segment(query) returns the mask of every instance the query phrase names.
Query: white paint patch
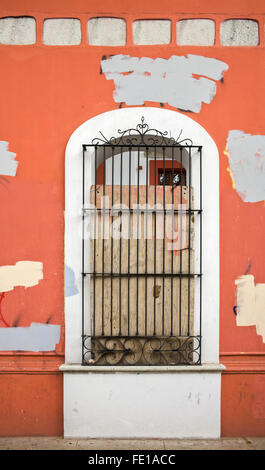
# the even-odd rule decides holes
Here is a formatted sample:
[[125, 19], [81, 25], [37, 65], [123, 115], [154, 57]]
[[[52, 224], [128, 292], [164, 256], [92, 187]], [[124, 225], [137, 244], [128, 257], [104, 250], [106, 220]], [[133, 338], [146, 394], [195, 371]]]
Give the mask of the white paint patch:
[[251, 135], [239, 130], [231, 130], [228, 135], [227, 144], [227, 149], [229, 164], [236, 190], [241, 198], [245, 202], [256, 202], [265, 200], [265, 135]]
[[236, 280], [235, 283], [237, 287], [237, 316], [236, 318], [237, 326], [251, 326], [255, 325], [257, 334], [262, 336], [263, 341], [265, 344], [265, 283], [255, 284], [253, 275], [243, 275]]
[[9, 143], [5, 141], [0, 141], [0, 175], [13, 176], [15, 177], [18, 164], [19, 163], [15, 160], [16, 154], [14, 153], [9, 151], [8, 148]]
[[15, 286], [31, 287], [37, 285], [39, 281], [43, 279], [43, 265], [41, 262], [25, 261], [21, 261], [11, 266], [0, 266], [0, 292], [5, 292], [13, 290]]
[[[114, 102], [124, 102], [128, 105], [143, 105], [145, 101], [149, 101], [161, 103], [167, 103], [170, 105], [183, 110], [199, 113], [203, 102], [209, 104], [216, 94], [216, 84], [214, 80], [220, 80], [223, 76], [223, 72], [228, 69], [228, 65], [220, 60], [190, 54], [186, 56], [173, 56], [168, 59], [164, 59], [160, 58], [154, 59], [146, 57], [139, 58], [126, 55], [116, 55], [106, 60], [101, 60], [101, 67], [103, 72], [108, 80], [114, 80], [115, 85], [114, 98]], [[194, 75], [199, 75], [199, 78], [195, 78]]]
[[38, 351], [54, 351], [57, 343], [58, 345], [60, 338], [60, 325], [55, 325], [36, 323], [31, 323], [30, 327], [20, 327], [0, 328], [0, 351], [13, 351], [15, 350], [40, 352]]

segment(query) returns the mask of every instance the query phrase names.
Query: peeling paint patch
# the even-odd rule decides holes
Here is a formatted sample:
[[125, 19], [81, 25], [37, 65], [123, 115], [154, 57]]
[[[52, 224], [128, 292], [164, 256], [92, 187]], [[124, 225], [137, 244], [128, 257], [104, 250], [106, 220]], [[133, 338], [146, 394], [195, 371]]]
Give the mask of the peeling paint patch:
[[262, 336], [263, 341], [265, 344], [265, 283], [255, 284], [253, 275], [248, 274], [240, 277], [235, 281], [237, 288], [237, 313], [236, 320], [237, 326], [256, 326], [256, 330], [257, 334]]
[[[199, 113], [203, 102], [209, 104], [216, 94], [216, 85], [215, 81], [222, 79], [224, 70], [225, 71], [229, 68], [226, 63], [216, 59], [195, 55], [188, 54], [187, 57], [183, 56], [172, 56], [168, 59], [164, 59], [160, 58], [154, 59], [146, 57], [139, 58], [126, 55], [115, 55], [108, 59], [101, 62], [101, 68], [107, 80], [113, 80], [116, 88], [113, 96], [115, 102], [124, 102], [128, 105], [143, 105], [145, 101], [149, 101], [161, 103], [167, 103], [171, 106], [187, 111]], [[199, 76], [199, 79], [193, 75]]]
[[228, 156], [231, 175], [236, 191], [244, 202], [257, 202], [265, 200], [265, 135], [255, 135], [247, 134], [239, 130], [231, 130], [228, 135], [227, 142], [227, 156]]
[[31, 323], [30, 327], [20, 327], [0, 328], [0, 351], [13, 351], [17, 350], [38, 352], [43, 351], [54, 351], [56, 346], [59, 342], [60, 338], [60, 325], [53, 325], [38, 323]]
[[8, 148], [9, 143], [5, 141], [0, 141], [0, 175], [13, 176], [15, 177], [18, 164], [19, 163], [15, 160], [16, 154], [14, 153], [9, 151]]
[[41, 262], [25, 261], [19, 261], [15, 265], [7, 266], [0, 266], [0, 292], [5, 292], [13, 290], [15, 286], [30, 287], [37, 285], [39, 281], [43, 279], [43, 265]]
[[78, 289], [75, 283], [75, 274], [73, 270], [69, 267], [66, 264], [65, 267], [65, 297], [67, 297], [75, 295], [79, 293]]

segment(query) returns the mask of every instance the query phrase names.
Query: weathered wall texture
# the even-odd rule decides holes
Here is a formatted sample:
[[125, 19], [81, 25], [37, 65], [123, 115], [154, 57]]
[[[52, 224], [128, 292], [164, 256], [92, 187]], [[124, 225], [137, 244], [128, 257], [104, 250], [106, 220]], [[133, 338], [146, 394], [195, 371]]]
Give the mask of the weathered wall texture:
[[140, 20], [133, 23], [133, 40], [135, 44], [140, 45], [168, 44], [170, 43], [171, 37], [171, 22], [167, 20]]
[[81, 43], [81, 25], [79, 19], [64, 19], [45, 19], [43, 26], [43, 43], [47, 45], [77, 45]]
[[[218, 38], [222, 46], [257, 46], [259, 42], [259, 29], [257, 21], [248, 19], [225, 19], [220, 26], [220, 36], [216, 39], [216, 32], [215, 21], [207, 18], [194, 18], [192, 19], [180, 19], [176, 24], [176, 43], [180, 45], [201, 46], [213, 46]], [[127, 37], [126, 32], [126, 23], [123, 18], [106, 17], [91, 17], [87, 22], [88, 44], [96, 46], [125, 46]], [[44, 20], [42, 40], [45, 45], [78, 45], [81, 41], [81, 27], [80, 20], [76, 18], [49, 18]], [[133, 42], [137, 45], [149, 45], [170, 44], [173, 34], [171, 21], [167, 19], [149, 19], [135, 20], [132, 25]], [[27, 45], [36, 43], [36, 26], [35, 19], [27, 16], [0, 18], [0, 44], [21, 45]]]
[[[62, 433], [62, 379], [57, 369], [64, 359], [64, 295], [71, 297], [77, 293], [74, 273], [71, 266], [64, 267], [64, 157], [66, 144], [73, 131], [83, 122], [101, 113], [121, 107], [135, 105], [161, 107], [188, 114], [210, 134], [218, 147], [220, 158], [220, 201], [220, 360], [228, 367], [222, 379], [222, 435], [264, 435], [265, 419], [264, 375], [265, 371], [264, 316], [264, 209], [265, 192], [264, 183], [264, 1], [205, 0], [202, 15], [195, 0], [174, 2], [153, 0], [129, 2], [105, 0], [101, 2], [80, 0], [12, 1], [2, 0], [0, 8], [1, 105], [0, 122], [0, 237], [1, 241], [0, 271], [9, 266], [0, 294], [0, 374], [2, 394], [0, 412], [3, 417], [0, 434], [18, 434], [53, 435]], [[28, 287], [29, 278], [11, 279], [11, 270], [21, 262], [40, 262], [44, 269]], [[245, 272], [236, 287], [235, 281]]]
[[126, 43], [126, 24], [123, 19], [115, 18], [93, 18], [88, 21], [87, 25], [88, 39], [88, 44], [96, 46], [124, 46]]
[[258, 22], [251, 20], [247, 20], [233, 19], [224, 21], [221, 26], [220, 35], [221, 44], [225, 46], [255, 46], [259, 44], [259, 39]]
[[180, 20], [177, 24], [177, 44], [181, 45], [210, 46], [214, 45], [215, 39], [215, 23], [213, 20], [201, 19], [188, 19], [186, 20]]
[[0, 44], [21, 45], [25, 45], [34, 44], [36, 41], [36, 22], [34, 18], [26, 17], [9, 17], [0, 19]]

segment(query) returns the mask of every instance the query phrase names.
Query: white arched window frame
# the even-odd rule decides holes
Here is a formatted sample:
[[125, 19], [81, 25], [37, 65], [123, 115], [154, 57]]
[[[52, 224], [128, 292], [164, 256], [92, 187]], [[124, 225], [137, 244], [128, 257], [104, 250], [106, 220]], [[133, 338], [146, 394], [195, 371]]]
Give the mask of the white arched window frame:
[[[202, 287], [202, 363], [218, 363], [219, 359], [219, 160], [217, 148], [213, 140], [204, 128], [190, 118], [178, 112], [147, 107], [119, 109], [107, 112], [90, 119], [76, 129], [69, 140], [66, 150], [65, 185], [65, 265], [73, 270], [78, 294], [65, 298], [66, 357], [66, 364], [82, 364], [82, 315], [82, 208], [83, 200], [82, 187], [83, 173], [82, 144], [90, 142], [99, 135], [99, 130], [107, 137], [116, 136], [118, 129], [133, 128], [144, 116], [146, 122], [153, 128], [168, 132], [168, 137], [175, 137], [182, 130], [184, 138], [192, 139], [194, 145], [202, 146], [202, 184], [203, 216], [202, 249], [203, 268]], [[93, 183], [93, 160], [88, 153], [86, 163], [86, 192]], [[196, 172], [196, 159], [193, 168], [193, 184], [195, 192], [194, 196], [196, 202], [196, 192], [199, 187], [199, 171]], [[195, 225], [195, 254], [196, 252], [196, 235], [197, 231]]]

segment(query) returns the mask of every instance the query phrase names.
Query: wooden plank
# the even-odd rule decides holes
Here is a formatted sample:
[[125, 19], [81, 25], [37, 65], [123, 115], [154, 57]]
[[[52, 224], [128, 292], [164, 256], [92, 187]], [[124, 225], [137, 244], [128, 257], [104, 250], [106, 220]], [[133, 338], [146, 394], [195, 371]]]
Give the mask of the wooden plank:
[[[190, 264], [190, 272], [194, 273], [194, 249], [189, 250], [189, 218], [186, 214], [182, 216], [182, 223], [183, 227], [182, 236], [184, 240], [183, 249], [172, 250], [170, 235], [173, 228], [176, 233], [181, 224], [180, 217], [172, 213], [166, 216], [167, 237], [163, 238], [164, 213], [151, 214], [148, 218], [145, 214], [136, 215], [128, 212], [122, 215], [117, 214], [112, 217], [98, 212], [97, 223], [98, 234], [96, 240], [91, 240], [90, 246], [91, 252], [91, 273], [94, 269], [94, 248], [95, 250], [95, 272], [105, 274], [105, 276], [98, 275], [95, 280], [91, 282], [91, 297], [92, 313], [95, 312], [95, 318], [92, 318], [92, 328], [98, 336], [105, 335], [142, 336], [161, 335], [193, 335], [194, 309], [194, 279], [185, 277], [173, 276], [181, 272], [187, 273]], [[138, 200], [141, 205], [146, 202], [146, 186], [139, 187], [131, 186], [131, 208]], [[157, 187], [157, 201], [161, 206], [172, 201], [172, 194], [171, 187], [166, 187], [163, 194], [163, 187]], [[106, 274], [128, 273], [139, 274], [151, 273], [153, 277], [134, 276], [115, 277], [111, 280]], [[125, 185], [122, 189], [122, 198], [123, 204], [128, 205], [129, 199], [129, 188]], [[113, 202], [118, 204], [120, 197], [120, 187], [113, 186]], [[97, 185], [97, 208], [100, 208], [101, 198], [103, 194], [103, 185]], [[174, 208], [177, 209], [181, 196], [179, 187], [176, 187], [174, 197]], [[148, 186], [148, 200], [151, 205], [154, 200], [155, 186]], [[194, 231], [194, 215], [190, 217], [191, 248], [193, 243]], [[186, 186], [183, 190], [183, 199], [188, 206], [188, 189]], [[105, 186], [105, 195], [110, 197], [110, 207], [112, 186]], [[190, 317], [188, 321], [188, 290], [190, 286]], [[118, 237], [120, 222], [122, 222], [122, 238]], [[110, 238], [112, 225], [115, 238]], [[156, 233], [160, 238], [155, 239], [155, 219], [156, 221]], [[180, 288], [181, 290], [181, 321], [180, 318]], [[95, 307], [93, 304], [94, 292], [95, 283]], [[140, 238], [136, 239], [138, 226]], [[163, 271], [171, 276], [162, 276]], [[144, 226], [148, 223], [147, 233]], [[148, 236], [147, 244], [145, 237], [146, 232]], [[190, 207], [193, 208], [193, 196]], [[173, 241], [178, 242], [177, 237]]]

